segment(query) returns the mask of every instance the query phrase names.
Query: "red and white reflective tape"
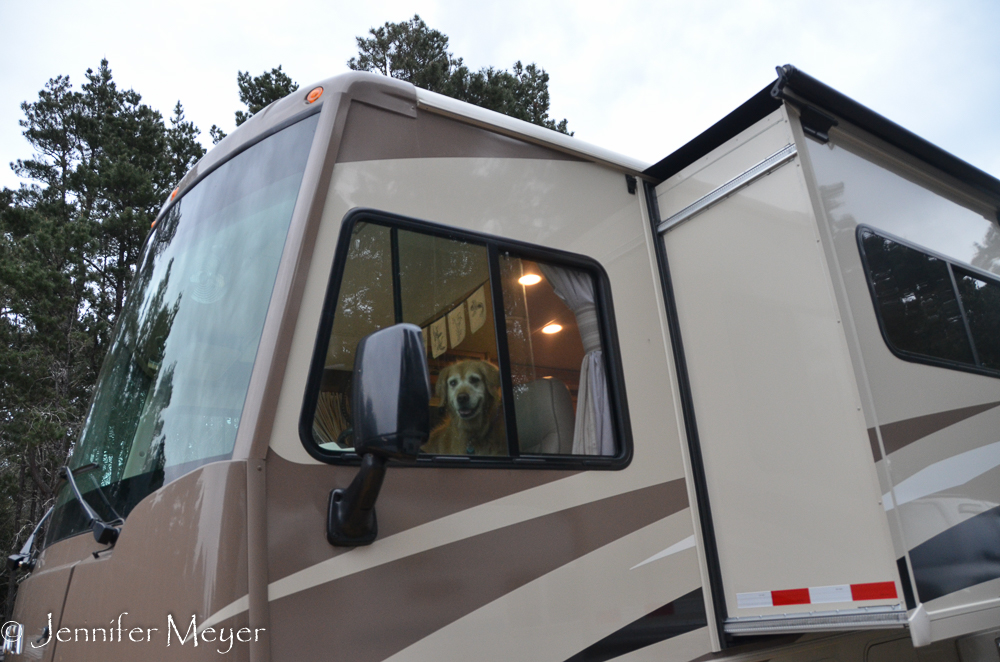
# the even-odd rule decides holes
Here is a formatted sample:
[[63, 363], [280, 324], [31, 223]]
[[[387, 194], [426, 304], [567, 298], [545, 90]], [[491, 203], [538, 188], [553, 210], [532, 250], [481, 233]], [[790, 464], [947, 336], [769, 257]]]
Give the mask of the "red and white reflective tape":
[[783, 590], [737, 593], [737, 608], [773, 607], [791, 605], [839, 603], [871, 600], [898, 599], [895, 582], [878, 582], [858, 584], [825, 586]]

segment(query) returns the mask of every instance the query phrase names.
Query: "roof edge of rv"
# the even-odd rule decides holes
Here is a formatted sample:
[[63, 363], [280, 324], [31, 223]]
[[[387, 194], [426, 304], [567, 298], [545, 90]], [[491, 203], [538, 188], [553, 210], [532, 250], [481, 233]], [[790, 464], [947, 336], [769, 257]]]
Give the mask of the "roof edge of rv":
[[789, 64], [777, 68], [779, 77], [739, 107], [697, 137], [646, 170], [644, 174], [660, 182], [667, 179], [777, 109], [788, 91], [794, 93], [793, 101], [804, 102], [830, 114], [867, 132], [909, 155], [966, 184], [996, 202], [1000, 202], [1000, 180], [935, 145]]
[[452, 98], [444, 95], [415, 87], [419, 108], [457, 119], [505, 135], [545, 146], [567, 154], [620, 169], [629, 174], [640, 176], [651, 167], [649, 162], [634, 158], [591, 144], [569, 135]]
[[[415, 118], [417, 105], [416, 88], [410, 83], [373, 73], [350, 71], [300, 88], [283, 98], [273, 102], [252, 116], [207, 152], [182, 178], [174, 194], [165, 203], [158, 214], [157, 220], [188, 190], [225, 162], [271, 135], [322, 110], [327, 103], [341, 104], [344, 100], [356, 100]], [[319, 88], [323, 90], [317, 95], [313, 92]]]
[[658, 162], [645, 170], [643, 174], [653, 179], [657, 184], [661, 183], [773, 112], [781, 106], [781, 102], [770, 94], [776, 82], [772, 82], [740, 106], [693, 139]]
[[562, 133], [416, 87], [410, 83], [374, 73], [351, 71], [328, 78], [311, 85], [301, 87], [290, 95], [272, 103], [254, 115], [213, 147], [185, 174], [173, 195], [165, 202], [157, 217], [162, 216], [183, 193], [229, 159], [272, 134], [319, 111], [326, 104], [355, 100], [416, 118], [417, 108], [442, 115], [504, 135], [547, 147], [586, 160], [610, 166], [629, 174], [642, 177], [650, 165], [648, 161], [639, 160], [590, 144]]

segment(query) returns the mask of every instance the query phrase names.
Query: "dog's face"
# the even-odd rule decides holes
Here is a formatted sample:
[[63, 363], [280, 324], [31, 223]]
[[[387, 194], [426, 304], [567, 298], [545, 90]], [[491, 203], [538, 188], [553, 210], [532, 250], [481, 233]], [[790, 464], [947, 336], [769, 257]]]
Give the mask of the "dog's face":
[[478, 417], [490, 410], [497, 397], [500, 386], [498, 369], [487, 362], [470, 360], [457, 363], [447, 367], [439, 373], [436, 391], [443, 405], [459, 418], [467, 421]]

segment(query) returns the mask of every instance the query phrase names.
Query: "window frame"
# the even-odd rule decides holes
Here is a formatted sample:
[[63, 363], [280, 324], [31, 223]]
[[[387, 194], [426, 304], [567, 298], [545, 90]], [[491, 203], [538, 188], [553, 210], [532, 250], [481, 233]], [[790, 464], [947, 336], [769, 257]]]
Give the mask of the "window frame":
[[869, 232], [880, 238], [887, 239], [907, 248], [942, 261], [947, 267], [967, 338], [974, 360], [979, 361], [978, 354], [961, 294], [957, 285], [957, 277], [953, 269], [957, 268], [1000, 286], [1000, 276], [980, 269], [866, 224], [858, 224], [855, 234], [862, 264], [863, 272], [871, 298], [874, 312], [883, 341], [893, 355], [905, 361], [996, 378], [1000, 378], [1000, 370], [900, 349], [890, 340], [880, 305], [863, 240], [864, 233]]
[[[343, 219], [322, 309], [305, 389], [299, 423], [300, 441], [310, 456], [324, 463], [342, 465], [359, 465], [362, 457], [352, 451], [329, 451], [321, 447], [313, 437], [312, 430], [329, 342], [354, 228], [359, 222], [366, 221], [392, 228], [428, 234], [445, 239], [482, 245], [487, 251], [499, 369], [501, 374], [501, 392], [510, 456], [422, 456], [413, 462], [389, 461], [396, 466], [562, 469], [582, 470], [587, 469], [620, 470], [631, 464], [633, 445], [609, 279], [600, 263], [588, 257], [564, 251], [368, 208], [356, 208], [347, 213]], [[519, 454], [512, 384], [498, 256], [503, 252], [509, 252], [519, 258], [572, 268], [589, 273], [595, 285], [595, 300], [601, 332], [602, 356], [609, 389], [610, 408], [618, 451], [615, 456]]]

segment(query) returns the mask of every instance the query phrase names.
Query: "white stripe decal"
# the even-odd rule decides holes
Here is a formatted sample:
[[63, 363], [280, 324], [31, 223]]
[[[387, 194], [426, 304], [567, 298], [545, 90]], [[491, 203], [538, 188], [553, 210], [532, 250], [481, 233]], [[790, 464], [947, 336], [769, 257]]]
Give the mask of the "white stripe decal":
[[809, 587], [810, 601], [813, 604], [824, 603], [847, 602], [853, 601], [853, 599], [850, 585], [834, 585], [836, 586], [813, 587]]
[[[883, 495], [883, 506], [886, 511], [920, 498], [962, 485], [1000, 465], [1000, 441], [944, 459], [932, 464], [899, 483], [894, 490]], [[892, 499], [895, 492], [896, 500]]]
[[762, 591], [741, 593], [737, 593], [737, 607], [741, 609], [767, 607], [779, 607], [789, 605], [802, 605], [859, 602], [879, 600], [898, 600], [897, 588], [893, 581], [883, 581], [854, 584]]
[[692, 535], [654, 555], [634, 566], [629, 570], [633, 570], [646, 564], [666, 557], [691, 548], [695, 546], [695, 537]]
[[737, 608], [773, 607], [772, 595], [770, 591], [760, 591], [758, 592], [737, 593]]
[[232, 603], [224, 607], [199, 624], [198, 633], [200, 633], [206, 628], [211, 627], [231, 617], [248, 610], [249, 606], [249, 595], [245, 595]]

